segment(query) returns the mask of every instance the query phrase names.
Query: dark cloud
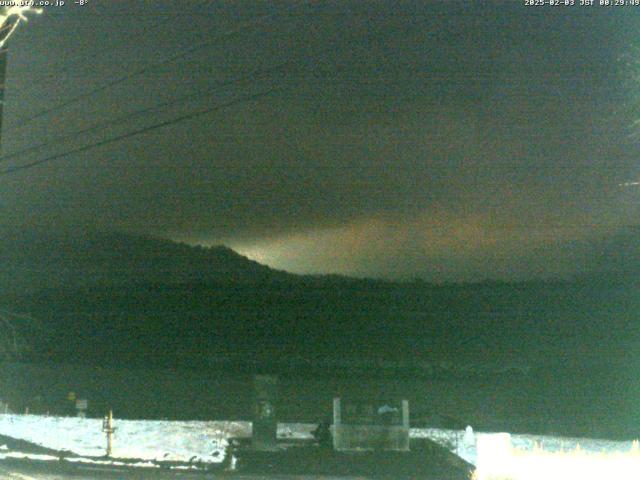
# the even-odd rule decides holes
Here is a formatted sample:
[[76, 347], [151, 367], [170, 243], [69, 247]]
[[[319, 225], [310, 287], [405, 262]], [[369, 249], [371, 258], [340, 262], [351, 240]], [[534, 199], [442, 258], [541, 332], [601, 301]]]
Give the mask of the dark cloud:
[[[93, 2], [93, 7], [49, 11], [26, 26], [16, 37], [11, 54], [6, 114], [5, 151], [14, 150], [168, 99], [213, 88], [215, 82], [269, 69], [288, 60], [282, 69], [218, 90], [213, 94], [41, 152], [41, 156], [248, 94], [281, 87], [271, 95], [199, 118], [0, 179], [1, 213], [4, 223], [91, 226], [149, 232], [207, 245], [223, 242], [267, 263], [300, 271], [333, 271], [363, 275], [418, 276], [440, 279], [557, 275], [588, 268], [586, 244], [603, 231], [638, 222], [637, 194], [617, 186], [637, 175], [637, 140], [629, 136], [633, 96], [629, 80], [634, 64], [628, 61], [639, 23], [636, 13], [615, 14], [601, 9], [532, 10], [513, 3], [431, 2], [226, 3], [193, 1], [177, 8], [175, 2], [129, 3]], [[219, 41], [40, 120], [23, 125], [20, 119], [171, 54], [220, 36]], [[71, 63], [75, 66], [35, 87], [32, 81]], [[224, 34], [242, 24], [238, 33]]]

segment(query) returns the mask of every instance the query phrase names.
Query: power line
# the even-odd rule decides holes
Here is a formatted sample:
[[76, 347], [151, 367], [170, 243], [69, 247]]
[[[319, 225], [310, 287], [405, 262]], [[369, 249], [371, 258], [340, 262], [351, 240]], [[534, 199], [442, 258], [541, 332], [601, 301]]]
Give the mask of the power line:
[[[32, 153], [47, 147], [53, 146], [69, 140], [80, 135], [122, 124], [152, 112], [162, 110], [178, 104], [194, 100], [209, 95], [217, 90], [218, 88], [248, 80], [254, 79], [257, 75], [267, 75], [276, 72], [297, 61], [304, 58], [299, 56], [298, 58], [290, 59], [271, 67], [257, 70], [248, 74], [242, 75], [232, 79], [218, 82], [215, 87], [204, 92], [192, 93], [145, 108], [133, 112], [129, 112], [116, 118], [94, 124], [81, 130], [57, 137], [50, 141], [31, 146], [0, 157], [0, 162]], [[8, 173], [22, 169], [21, 166], [14, 166], [1, 171], [0, 173]], [[257, 25], [265, 19], [274, 15], [270, 15], [257, 20], [253, 20], [252, 25]], [[41, 163], [38, 160], [24, 165], [25, 167], [29, 165]], [[236, 33], [240, 29], [238, 27], [235, 31], [226, 33]], [[212, 42], [204, 42], [208, 44]]]
[[249, 101], [255, 100], [273, 93], [280, 89], [273, 89], [266, 91], [251, 95], [240, 97], [223, 104], [217, 105], [201, 111], [193, 112], [161, 122], [136, 130], [123, 134], [112, 137], [64, 152], [28, 163], [0, 170], [0, 176], [11, 174], [22, 170], [26, 170], [34, 167], [70, 156], [74, 154], [80, 153], [113, 143], [161, 128], [209, 114], [224, 108]]
[[191, 101], [204, 97], [209, 96], [219, 90], [220, 88], [245, 81], [252, 80], [257, 76], [261, 75], [265, 76], [282, 69], [292, 62], [286, 61], [272, 67], [254, 72], [231, 79], [219, 82], [213, 87], [204, 92], [196, 92], [163, 102], [156, 104], [152, 106], [124, 114], [115, 118], [105, 121], [96, 123], [90, 126], [74, 132], [55, 138], [49, 142], [45, 142], [22, 149], [0, 157], [1, 162], [35, 152], [48, 147], [54, 146], [85, 134], [126, 123], [140, 117], [153, 112], [164, 110], [172, 106]]
[[[104, 49], [100, 49], [77, 57], [69, 61], [62, 61], [52, 65], [54, 71], [34, 77], [24, 88], [25, 92], [34, 88], [39, 87], [42, 82], [68, 71], [72, 67], [89, 59], [93, 59], [99, 54], [104, 52]], [[123, 42], [129, 42], [143, 36], [148, 30], [146, 28], [141, 31], [130, 33], [119, 39]], [[176, 18], [168, 15], [157, 23], [151, 28], [158, 29]], [[204, 5], [209, 0], [203, 0], [194, 7], [194, 11], [202, 5]], [[60, 66], [62, 67], [55, 71], [55, 69]]]
[[[193, 112], [126, 133], [112, 137], [31, 162], [25, 164], [12, 166], [0, 171], [0, 175], [5, 175], [24, 170], [65, 157], [119, 141], [160, 128], [205, 115], [225, 107], [264, 96], [276, 91], [282, 90], [282, 88], [274, 88], [265, 92], [240, 98], [202, 111]], [[14, 152], [10, 156], [0, 157], [0, 161], [10, 158], [14, 158], [23, 154], [43, 148], [50, 144], [42, 144], [37, 146], [30, 147], [19, 152]], [[140, 115], [154, 110], [159, 107], [180, 102], [185, 100], [186, 96], [179, 99], [175, 99], [134, 113], [133, 115]], [[124, 122], [123, 117], [88, 127], [93, 130]], [[265, 70], [264, 72], [271, 72], [293, 63], [292, 59]], [[68, 136], [56, 140], [49, 143], [64, 141]], [[265, 19], [262, 18], [251, 23], [257, 24]], [[75, 136], [84, 131], [68, 135]], [[240, 30], [237, 29], [232, 34]], [[132, 114], [128, 114], [129, 118]]]
[[23, 126], [32, 121], [91, 97], [91, 96], [109, 89], [115, 86], [158, 67], [174, 61], [196, 51], [238, 34], [243, 30], [247, 28], [255, 27], [274, 15], [270, 14], [259, 18], [250, 22], [246, 22], [242, 25], [226, 31], [213, 40], [209, 40], [199, 43], [170, 56], [149, 64], [139, 69], [119, 77], [89, 91], [71, 98], [66, 101], [52, 107], [42, 110], [39, 112], [21, 119], [17, 119], [18, 126]]

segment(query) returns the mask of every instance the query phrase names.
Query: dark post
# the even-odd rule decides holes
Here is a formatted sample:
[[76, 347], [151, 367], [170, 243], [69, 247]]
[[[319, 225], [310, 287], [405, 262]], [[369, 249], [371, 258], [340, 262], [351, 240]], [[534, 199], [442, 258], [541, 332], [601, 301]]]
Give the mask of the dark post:
[[269, 375], [256, 375], [254, 378], [254, 407], [253, 422], [252, 445], [255, 450], [277, 450], [277, 418], [276, 413], [277, 391], [277, 377]]
[[6, 48], [0, 48], [0, 149], [2, 144], [2, 122], [4, 106], [5, 80], [8, 52]]

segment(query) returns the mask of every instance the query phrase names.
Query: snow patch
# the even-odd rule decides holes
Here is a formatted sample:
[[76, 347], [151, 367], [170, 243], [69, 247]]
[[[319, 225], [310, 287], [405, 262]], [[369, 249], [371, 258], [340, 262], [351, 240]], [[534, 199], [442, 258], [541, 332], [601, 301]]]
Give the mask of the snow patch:
[[[227, 445], [227, 438], [234, 436], [249, 436], [251, 431], [249, 422], [184, 422], [116, 420], [112, 458], [129, 458], [156, 461], [171, 461], [217, 463], [223, 462]], [[106, 438], [102, 428], [102, 420], [77, 418], [28, 415], [0, 415], [0, 434], [27, 441], [51, 449], [73, 453], [80, 456], [97, 457], [105, 455], [106, 447]]]

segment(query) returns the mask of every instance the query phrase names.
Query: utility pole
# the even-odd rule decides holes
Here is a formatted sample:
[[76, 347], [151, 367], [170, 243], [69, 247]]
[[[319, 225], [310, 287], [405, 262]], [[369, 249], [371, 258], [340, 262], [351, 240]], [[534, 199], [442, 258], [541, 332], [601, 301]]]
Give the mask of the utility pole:
[[0, 50], [0, 150], [1, 152], [2, 140], [2, 123], [4, 106], [5, 78], [6, 73], [8, 52], [7, 48], [3, 47]]
[[108, 415], [104, 418], [103, 423], [103, 432], [105, 432], [107, 439], [107, 443], [106, 456], [111, 458], [113, 451], [113, 434], [115, 431], [113, 424], [113, 413], [110, 409]]
[[13, 31], [14, 27], [10, 17], [5, 17], [3, 22], [0, 26], [0, 44], [2, 45], [0, 48], [0, 150], [1, 152], [2, 140], [2, 130], [3, 116], [6, 80], [6, 73], [8, 57], [8, 50], [4, 43], [8, 38], [11, 31]]
[[15, 31], [21, 21], [26, 20], [25, 14], [29, 12], [37, 13], [41, 13], [41, 9], [37, 9], [27, 6], [11, 6], [9, 7], [3, 7], [2, 13], [0, 13], [0, 147], [2, 142], [2, 123], [3, 113], [6, 72], [8, 56], [8, 50], [6, 46], [7, 41]]

